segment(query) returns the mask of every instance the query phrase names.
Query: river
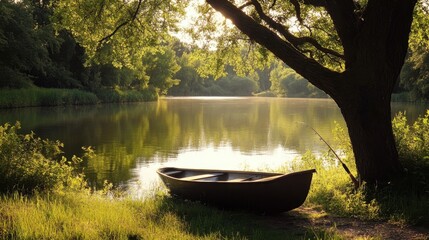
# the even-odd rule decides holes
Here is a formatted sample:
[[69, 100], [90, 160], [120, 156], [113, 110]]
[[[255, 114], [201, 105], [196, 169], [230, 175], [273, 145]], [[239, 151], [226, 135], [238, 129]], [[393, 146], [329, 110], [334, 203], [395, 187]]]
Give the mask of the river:
[[[93, 146], [98, 157], [83, 163], [85, 173], [91, 185], [101, 187], [105, 179], [117, 186], [129, 187], [139, 195], [152, 190], [159, 182], [155, 172], [159, 166], [191, 167], [196, 168], [245, 169], [251, 170], [266, 169], [275, 169], [292, 161], [306, 151], [317, 153], [324, 152], [327, 148], [307, 125], [312, 127], [329, 142], [333, 142], [332, 131], [336, 125], [345, 126], [340, 111], [331, 99], [297, 99], [275, 98], [233, 97], [179, 97], [174, 98], [162, 98], [157, 102], [126, 104], [109, 104], [93, 106], [82, 106], [14, 109], [0, 109], [0, 123], [21, 121], [22, 133], [34, 131], [39, 137], [59, 140], [65, 144], [64, 151], [67, 157], [82, 154], [81, 146]], [[426, 112], [428, 105], [405, 103], [392, 103], [392, 112], [405, 111], [410, 122]]]

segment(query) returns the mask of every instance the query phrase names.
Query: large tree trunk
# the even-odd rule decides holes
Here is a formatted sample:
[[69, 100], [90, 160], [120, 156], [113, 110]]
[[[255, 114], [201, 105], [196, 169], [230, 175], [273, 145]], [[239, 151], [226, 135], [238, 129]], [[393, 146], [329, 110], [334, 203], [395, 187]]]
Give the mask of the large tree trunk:
[[359, 175], [359, 179], [369, 183], [386, 182], [401, 175], [402, 169], [401, 165], [399, 161], [391, 124], [390, 93], [377, 91], [366, 88], [359, 89], [353, 89], [341, 98], [336, 100], [341, 110], [343, 116], [347, 125], [348, 131], [353, 148], [357, 168]]

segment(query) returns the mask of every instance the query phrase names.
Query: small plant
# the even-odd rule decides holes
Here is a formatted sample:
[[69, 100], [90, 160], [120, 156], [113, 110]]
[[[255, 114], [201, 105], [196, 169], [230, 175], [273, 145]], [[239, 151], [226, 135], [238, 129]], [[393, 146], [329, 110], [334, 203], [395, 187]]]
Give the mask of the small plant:
[[[38, 137], [33, 133], [23, 135], [16, 132], [20, 127], [19, 122], [13, 126], [7, 123], [0, 127], [0, 193], [11, 193], [17, 191], [24, 194], [30, 194], [36, 192], [48, 192], [56, 190], [60, 190], [66, 187], [73, 188], [85, 186], [82, 174], [76, 172], [77, 166], [83, 159], [75, 156], [70, 160], [66, 159], [63, 155], [61, 149], [64, 145], [58, 141], [44, 140]], [[89, 156], [93, 151], [88, 147], [85, 157]]]

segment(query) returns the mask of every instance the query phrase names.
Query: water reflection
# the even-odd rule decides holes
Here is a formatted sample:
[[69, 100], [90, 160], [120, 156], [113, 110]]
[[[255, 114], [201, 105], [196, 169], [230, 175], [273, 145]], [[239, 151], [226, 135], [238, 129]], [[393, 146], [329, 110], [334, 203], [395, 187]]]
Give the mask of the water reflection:
[[[289, 161], [307, 150], [317, 152], [327, 149], [312, 131], [297, 122], [304, 122], [316, 129], [327, 141], [332, 142], [331, 132], [336, 122], [340, 125], [345, 126], [341, 114], [332, 100], [264, 98], [165, 98], [157, 102], [123, 105], [109, 105], [57, 108], [33, 108], [6, 110], [0, 110], [0, 123], [21, 121], [24, 133], [32, 130], [43, 138], [57, 139], [65, 143], [66, 155], [81, 154], [81, 146], [93, 146], [98, 154], [97, 158], [84, 164], [85, 171], [91, 183], [100, 187], [105, 179], [117, 184], [141, 187], [138, 183], [147, 187], [149, 182], [158, 180], [154, 170], [162, 165], [202, 168], [246, 169], [274, 168]], [[427, 106], [407, 104], [393, 104], [393, 112], [406, 110], [411, 121], [424, 112]]]

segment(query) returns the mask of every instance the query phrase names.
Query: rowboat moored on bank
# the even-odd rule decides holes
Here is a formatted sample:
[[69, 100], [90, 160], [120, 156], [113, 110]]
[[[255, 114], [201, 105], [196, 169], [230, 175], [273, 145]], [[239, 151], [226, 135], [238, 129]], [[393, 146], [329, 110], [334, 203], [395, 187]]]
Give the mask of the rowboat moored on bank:
[[233, 208], [246, 209], [259, 212], [272, 213], [285, 212], [301, 206], [304, 202], [308, 194], [314, 169], [286, 174], [262, 172], [223, 170], [189, 169], [180, 168], [167, 167], [159, 168], [157, 172], [169, 190], [171, 195], [191, 200], [198, 201], [226, 208]]

